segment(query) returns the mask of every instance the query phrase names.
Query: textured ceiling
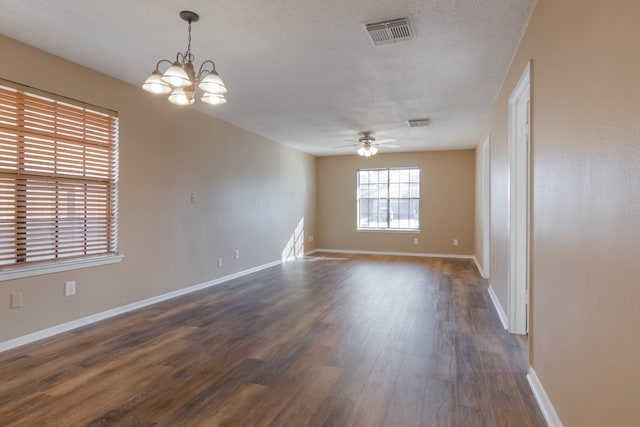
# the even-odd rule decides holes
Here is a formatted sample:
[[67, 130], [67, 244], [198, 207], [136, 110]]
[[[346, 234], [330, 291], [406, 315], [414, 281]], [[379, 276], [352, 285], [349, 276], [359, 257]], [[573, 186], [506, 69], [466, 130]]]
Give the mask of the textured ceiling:
[[[0, 31], [10, 37], [138, 86], [146, 79], [160, 58], [174, 59], [176, 52], [186, 50], [187, 24], [178, 17], [179, 10], [192, 10], [200, 14], [201, 20], [193, 25], [192, 49], [197, 67], [205, 59], [213, 59], [229, 90], [227, 105], [213, 107], [198, 103], [192, 107], [274, 140], [315, 155], [338, 155], [353, 152], [353, 148], [333, 149], [364, 131], [373, 131], [377, 138], [395, 138], [400, 148], [385, 147], [381, 151], [410, 151], [471, 148], [475, 146], [533, 8], [535, 0], [181, 0], [28, 0], [1, 0], [0, 5]], [[363, 24], [406, 16], [412, 17], [415, 36], [412, 40], [375, 47]], [[426, 128], [408, 128], [407, 119], [430, 117], [433, 123]]]

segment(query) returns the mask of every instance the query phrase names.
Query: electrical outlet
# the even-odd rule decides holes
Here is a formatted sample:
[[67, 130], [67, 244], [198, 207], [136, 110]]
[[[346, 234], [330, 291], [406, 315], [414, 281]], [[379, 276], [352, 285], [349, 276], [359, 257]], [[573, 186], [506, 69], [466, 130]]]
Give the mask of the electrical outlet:
[[313, 235], [309, 235], [308, 237], [308, 241], [311, 242], [315, 241], [314, 240], [314, 236]]
[[235, 251], [235, 259], [239, 259], [240, 257], [240, 251], [241, 250], [237, 249]]
[[453, 244], [454, 246], [458, 246], [459, 242], [458, 239], [453, 239]]
[[190, 196], [190, 202], [192, 203], [196, 203], [197, 199], [197, 197], [195, 193], [191, 193]]
[[22, 308], [23, 306], [23, 302], [22, 293], [15, 293], [10, 295], [10, 308], [13, 309]]
[[65, 296], [72, 296], [76, 294], [76, 282], [74, 281], [69, 281], [65, 283]]
[[221, 267], [223, 263], [223, 258], [219, 257], [221, 258], [218, 258], [218, 267]]
[[413, 244], [416, 245], [418, 245], [419, 241], [419, 240], [416, 236], [413, 240]]

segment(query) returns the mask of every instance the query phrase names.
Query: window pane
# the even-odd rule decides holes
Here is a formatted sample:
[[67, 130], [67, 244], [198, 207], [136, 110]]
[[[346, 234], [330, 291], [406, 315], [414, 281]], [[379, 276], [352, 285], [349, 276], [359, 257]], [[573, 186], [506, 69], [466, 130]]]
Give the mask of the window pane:
[[400, 184], [396, 183], [391, 183], [393, 184], [389, 184], [389, 198], [396, 198], [400, 197]]
[[397, 169], [390, 169], [389, 172], [389, 182], [392, 183], [397, 183], [399, 180], [399, 170]]
[[362, 198], [359, 202], [359, 216], [358, 223], [359, 227], [364, 227], [368, 226], [369, 204], [368, 206], [367, 200], [362, 200]]
[[399, 174], [399, 182], [404, 183], [408, 183], [409, 181], [409, 170], [407, 169], [400, 169]]
[[368, 191], [368, 198], [379, 198], [379, 186], [376, 184], [370, 184]]
[[398, 219], [401, 212], [399, 204], [399, 200], [395, 199], [390, 199], [390, 204], [391, 208], [390, 213], [390, 227], [393, 228], [398, 228]]
[[411, 199], [409, 202], [409, 207], [410, 205], [409, 211], [410, 227], [413, 228], [417, 228], [419, 224], [419, 200], [417, 199]]
[[409, 197], [412, 198], [419, 198], [419, 184], [417, 183], [411, 183], [409, 189], [410, 189], [409, 193]]
[[378, 227], [378, 210], [379, 206], [378, 201], [377, 199], [370, 199], [369, 202], [369, 217], [368, 219], [369, 223], [369, 227]]
[[377, 186], [378, 192], [377, 197], [382, 198], [388, 198], [388, 184], [384, 183], [386, 184], [378, 184], [378, 188]]
[[400, 185], [399, 183], [399, 197], [402, 198], [406, 198], [410, 197], [409, 190], [409, 184], [405, 183], [401, 183]]

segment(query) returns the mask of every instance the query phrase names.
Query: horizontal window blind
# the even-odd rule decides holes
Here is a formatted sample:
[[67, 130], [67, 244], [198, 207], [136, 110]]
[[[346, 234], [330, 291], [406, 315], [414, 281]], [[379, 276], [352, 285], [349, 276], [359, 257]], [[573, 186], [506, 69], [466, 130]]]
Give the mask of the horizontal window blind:
[[117, 235], [118, 115], [93, 110], [84, 106], [27, 92], [18, 88], [0, 86], [0, 268], [14, 267], [58, 260], [117, 253]]

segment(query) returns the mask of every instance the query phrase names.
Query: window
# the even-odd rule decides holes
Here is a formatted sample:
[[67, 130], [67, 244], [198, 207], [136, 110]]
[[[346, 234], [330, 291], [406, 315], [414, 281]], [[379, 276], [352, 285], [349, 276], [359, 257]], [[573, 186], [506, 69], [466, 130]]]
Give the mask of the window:
[[385, 169], [363, 169], [358, 171], [358, 186], [357, 190], [358, 198], [357, 215], [358, 229], [363, 230], [371, 229], [418, 230], [419, 226], [420, 172], [419, 168], [389, 168]]
[[28, 266], [39, 263], [75, 260], [84, 258], [117, 254], [117, 190], [118, 154], [118, 118], [116, 113], [85, 105], [18, 85], [0, 86], [0, 269]]

